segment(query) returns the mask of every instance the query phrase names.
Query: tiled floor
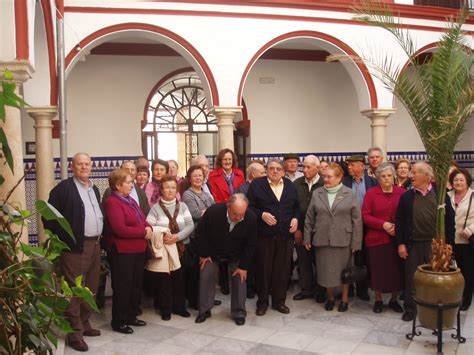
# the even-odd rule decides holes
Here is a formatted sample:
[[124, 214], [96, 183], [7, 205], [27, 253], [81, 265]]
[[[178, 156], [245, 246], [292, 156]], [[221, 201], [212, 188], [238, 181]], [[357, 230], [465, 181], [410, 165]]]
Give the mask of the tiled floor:
[[[322, 305], [311, 300], [293, 301], [292, 297], [297, 291], [293, 290], [289, 292], [287, 304], [291, 311], [287, 316], [270, 309], [264, 317], [255, 316], [255, 299], [246, 301], [248, 314], [245, 326], [237, 327], [230, 318], [230, 297], [221, 295], [218, 290], [216, 298], [223, 301], [223, 305], [212, 308], [212, 317], [200, 324], [193, 323], [197, 312], [191, 310], [192, 318], [184, 318], [174, 315], [170, 321], [162, 321], [159, 315], [155, 314], [147, 299], [144, 305], [144, 313], [140, 318], [148, 322], [146, 327], [135, 327], [133, 335], [125, 335], [111, 331], [110, 324], [111, 301], [109, 298], [105, 309], [93, 316], [93, 325], [103, 331], [100, 337], [85, 339], [89, 345], [91, 354], [228, 354], [307, 354], [311, 353], [324, 354], [417, 354], [436, 353], [436, 339], [429, 330], [422, 329], [422, 335], [409, 342], [404, 335], [410, 331], [411, 323], [402, 322], [400, 315], [386, 308], [380, 315], [372, 312], [373, 303], [354, 300], [350, 303], [350, 309], [345, 313], [337, 313], [337, 306], [333, 312], [326, 312]], [[467, 339], [466, 344], [460, 344], [450, 336], [450, 331], [444, 332], [444, 354], [474, 354], [474, 312], [472, 307], [469, 312], [462, 312], [463, 334]], [[64, 353], [70, 355], [77, 353], [66, 345]]]

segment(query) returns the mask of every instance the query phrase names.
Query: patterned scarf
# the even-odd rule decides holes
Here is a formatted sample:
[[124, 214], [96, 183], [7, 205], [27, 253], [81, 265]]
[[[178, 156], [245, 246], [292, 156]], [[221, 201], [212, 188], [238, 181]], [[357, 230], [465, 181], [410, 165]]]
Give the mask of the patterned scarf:
[[153, 191], [152, 195], [150, 199], [151, 204], [153, 205], [158, 202], [158, 201], [160, 198], [160, 182], [156, 180], [152, 179], [151, 183], [153, 187]]
[[[175, 209], [173, 216], [171, 216], [168, 209], [161, 199], [160, 198], [158, 202], [169, 221], [168, 227], [170, 230], [171, 234], [176, 234], [180, 231], [179, 226], [177, 222], [177, 218], [179, 214], [180, 207], [180, 203], [176, 198], [176, 202]], [[184, 254], [185, 250], [185, 246], [183, 242], [184, 241], [179, 241], [176, 243], [177, 247], [179, 256], [182, 257]]]

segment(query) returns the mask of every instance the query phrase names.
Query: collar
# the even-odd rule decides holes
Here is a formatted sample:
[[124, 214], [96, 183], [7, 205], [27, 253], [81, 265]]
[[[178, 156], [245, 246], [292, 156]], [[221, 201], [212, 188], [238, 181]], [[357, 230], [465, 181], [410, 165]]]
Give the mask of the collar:
[[85, 188], [91, 188], [95, 185], [93, 183], [89, 178], [87, 183], [86, 183], [79, 179], [75, 176], [73, 176], [74, 181], [79, 184]]
[[357, 182], [357, 180], [353, 177], [351, 176], [352, 181], [357, 183], [361, 183], [364, 182], [365, 178], [365, 173], [361, 176], [360, 181], [361, 182]]
[[230, 219], [229, 214], [227, 209], [226, 214], [227, 220], [229, 224], [229, 225], [236, 224], [242, 221], [243, 221], [244, 217], [238, 221], [236, 222], [234, 222]]
[[305, 182], [309, 185], [313, 185], [318, 181], [320, 177], [319, 174], [316, 174], [314, 178], [313, 176], [313, 179], [308, 181], [305, 177]]
[[268, 177], [267, 179], [268, 183], [272, 186], [278, 186], [282, 184], [283, 184], [283, 178], [281, 178], [275, 185]]
[[430, 183], [428, 186], [427, 190], [428, 191], [424, 192], [418, 188], [413, 188], [415, 192], [418, 192], [424, 196], [425, 196], [433, 189], [433, 185]]

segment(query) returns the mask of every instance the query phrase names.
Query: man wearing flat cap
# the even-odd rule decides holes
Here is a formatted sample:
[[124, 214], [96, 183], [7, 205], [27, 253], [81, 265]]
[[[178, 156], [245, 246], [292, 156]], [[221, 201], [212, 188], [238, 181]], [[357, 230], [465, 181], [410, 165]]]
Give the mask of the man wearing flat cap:
[[[366, 160], [364, 155], [359, 154], [350, 156], [347, 160], [346, 159], [349, 175], [343, 178], [342, 183], [355, 191], [359, 205], [361, 208], [367, 190], [377, 185], [377, 180], [374, 178], [369, 176], [365, 170], [366, 164]], [[357, 296], [362, 300], [367, 301], [371, 300], [368, 293], [368, 279], [356, 283], [356, 290]], [[357, 252], [356, 253], [354, 258], [357, 265], [365, 265], [365, 243], [362, 243], [362, 250]]]
[[303, 173], [302, 173], [296, 169], [298, 169], [299, 159], [298, 155], [294, 153], [289, 153], [284, 156], [285, 177], [289, 179], [293, 182], [294, 181], [298, 178], [303, 176]]

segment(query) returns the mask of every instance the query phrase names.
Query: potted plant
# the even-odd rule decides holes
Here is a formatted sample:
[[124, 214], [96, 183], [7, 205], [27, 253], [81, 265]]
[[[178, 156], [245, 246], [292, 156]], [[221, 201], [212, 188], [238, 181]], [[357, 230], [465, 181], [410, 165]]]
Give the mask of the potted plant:
[[[466, 122], [473, 115], [472, 54], [471, 49], [467, 46], [466, 37], [462, 28], [470, 14], [466, 3], [455, 18], [448, 19], [448, 26], [440, 38], [436, 48], [429, 59], [422, 61], [417, 57], [417, 49], [408, 29], [394, 13], [390, 5], [379, 0], [359, 0], [354, 7], [357, 19], [367, 24], [383, 28], [392, 35], [409, 60], [409, 68], [402, 68], [385, 53], [381, 59], [351, 57], [352, 60], [366, 63], [372, 71], [399, 100], [406, 108], [416, 127], [435, 173], [436, 183], [439, 191], [438, 198], [437, 233], [432, 242], [432, 258], [430, 263], [419, 267], [415, 276], [415, 295], [418, 300], [435, 305], [439, 303], [450, 304], [461, 303], [464, 280], [459, 269], [451, 266], [452, 247], [445, 243], [445, 195], [444, 191], [448, 178], [448, 173], [453, 157], [454, 149], [464, 129]], [[437, 329], [436, 310], [428, 307], [418, 306], [417, 311], [419, 321], [421, 326], [432, 329]], [[451, 309], [443, 312], [443, 328], [452, 327], [458, 309]], [[331, 56], [328, 60], [340, 60], [342, 56]]]
[[[71, 287], [57, 273], [57, 262], [62, 251], [69, 248], [57, 236], [46, 230], [48, 238], [43, 245], [35, 246], [24, 244], [20, 240], [23, 227], [31, 216], [31, 212], [14, 207], [8, 199], [13, 191], [9, 191], [4, 199], [0, 199], [0, 353], [20, 355], [27, 353], [43, 354], [52, 352], [57, 346], [58, 338], [62, 332], [73, 331], [63, 314], [72, 297], [80, 297], [94, 309], [97, 310], [92, 292], [81, 285], [82, 277], [77, 277], [75, 286]], [[26, 104], [15, 92], [15, 85], [10, 72], [6, 71], [1, 82], [0, 99], [0, 121], [6, 122], [5, 106], [22, 107]], [[55, 220], [74, 238], [69, 224], [54, 207], [43, 201], [39, 200], [35, 203], [38, 216], [50, 220]], [[3, 167], [13, 170], [13, 159], [3, 127], [0, 125], [0, 159]], [[0, 173], [0, 186], [5, 182], [4, 177]]]

